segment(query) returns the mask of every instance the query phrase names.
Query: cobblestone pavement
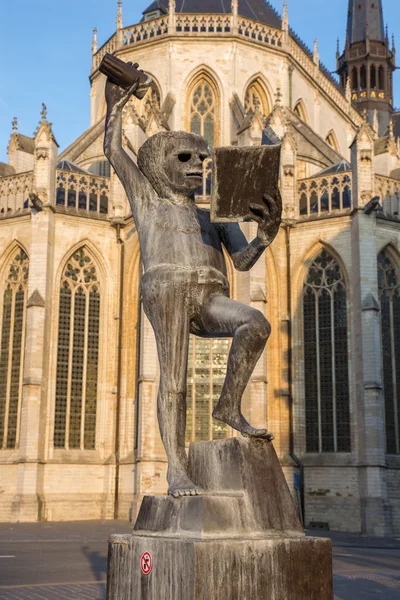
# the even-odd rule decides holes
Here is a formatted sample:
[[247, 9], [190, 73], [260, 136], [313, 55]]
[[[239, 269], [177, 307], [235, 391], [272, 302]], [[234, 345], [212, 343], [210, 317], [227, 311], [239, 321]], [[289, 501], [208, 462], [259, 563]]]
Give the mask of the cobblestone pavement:
[[[340, 575], [334, 575], [335, 600], [367, 600], [381, 598], [385, 600], [398, 600], [400, 596], [400, 577], [392, 576], [386, 574], [362, 572], [344, 576]], [[0, 588], [0, 600], [106, 600], [106, 583], [97, 584], [51, 585], [19, 586], [7, 588]]]
[[[107, 540], [111, 533], [128, 533], [132, 526], [126, 522], [96, 522], [27, 524], [0, 524], [0, 600], [106, 600], [106, 574]], [[371, 538], [362, 536], [324, 532], [317, 532], [320, 537], [331, 537], [334, 547], [334, 578], [335, 600], [400, 600], [400, 540]]]
[[0, 596], [1, 600], [105, 600], [106, 596], [106, 584], [77, 584], [75, 585], [42, 585], [22, 587], [4, 588], [0, 588]]

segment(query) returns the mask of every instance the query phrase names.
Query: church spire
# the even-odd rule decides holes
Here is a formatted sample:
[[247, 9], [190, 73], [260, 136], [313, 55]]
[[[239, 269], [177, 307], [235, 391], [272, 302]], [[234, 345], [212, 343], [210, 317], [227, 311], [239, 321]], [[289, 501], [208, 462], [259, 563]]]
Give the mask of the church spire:
[[349, 0], [347, 30], [348, 40], [350, 44], [366, 40], [366, 32], [368, 28], [368, 36], [371, 40], [385, 42], [385, 32], [383, 14], [382, 0], [376, 0], [372, 3], [371, 0]]
[[387, 131], [393, 110], [393, 84], [392, 75], [396, 67], [394, 50], [390, 48], [389, 38], [384, 26], [382, 0], [349, 0], [348, 23], [346, 37], [346, 46], [343, 54], [337, 60], [337, 71], [340, 77], [340, 82], [343, 93], [347, 92], [348, 81], [350, 81], [351, 93], [351, 99], [361, 113], [367, 111], [369, 122], [376, 122], [375, 111], [377, 111], [379, 126], [379, 134], [382, 135]]
[[282, 28], [284, 32], [288, 32], [289, 30], [289, 19], [287, 2], [285, 1], [283, 6], [282, 23]]
[[96, 54], [96, 53], [98, 50], [97, 31], [97, 29], [96, 26], [93, 30], [92, 47], [92, 55]]
[[122, 29], [123, 27], [122, 7], [123, 3], [122, 0], [118, 0], [117, 14], [116, 23], [116, 29], [117, 31]]
[[122, 7], [123, 3], [122, 0], [118, 0], [117, 16], [116, 21], [116, 30], [117, 44], [117, 48], [119, 48], [123, 46], [123, 24]]

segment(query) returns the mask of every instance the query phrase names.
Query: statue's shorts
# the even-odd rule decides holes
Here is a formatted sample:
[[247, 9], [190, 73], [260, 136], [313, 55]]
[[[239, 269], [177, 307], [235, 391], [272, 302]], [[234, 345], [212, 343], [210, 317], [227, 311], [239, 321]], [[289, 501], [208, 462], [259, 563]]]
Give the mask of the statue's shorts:
[[242, 349], [239, 357], [243, 364], [253, 368], [249, 357], [253, 356], [257, 358], [267, 339], [270, 331], [269, 325], [263, 314], [258, 310], [229, 298], [229, 284], [226, 277], [214, 269], [209, 268], [201, 269], [176, 270], [169, 268], [159, 267], [146, 272], [142, 280], [142, 294], [144, 310], [155, 332], [160, 366], [162, 389], [183, 393], [186, 383], [186, 371], [190, 333], [205, 338], [220, 338], [233, 337], [240, 328], [242, 332]]
[[168, 319], [168, 313], [171, 317], [178, 311], [183, 319], [196, 320], [204, 306], [215, 296], [221, 296], [229, 297], [229, 283], [227, 278], [219, 271], [211, 267], [192, 269], [174, 269], [162, 266], [151, 269], [145, 273], [142, 279], [142, 294], [144, 310], [154, 328], [160, 318]]

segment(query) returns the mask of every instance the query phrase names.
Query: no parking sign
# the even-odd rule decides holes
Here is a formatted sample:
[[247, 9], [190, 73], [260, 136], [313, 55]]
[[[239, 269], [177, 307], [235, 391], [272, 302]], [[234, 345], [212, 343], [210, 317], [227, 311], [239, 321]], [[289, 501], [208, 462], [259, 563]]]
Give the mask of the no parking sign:
[[151, 573], [153, 565], [153, 560], [152, 555], [148, 552], [144, 552], [141, 557], [140, 562], [140, 564], [141, 570], [144, 575], [148, 575]]

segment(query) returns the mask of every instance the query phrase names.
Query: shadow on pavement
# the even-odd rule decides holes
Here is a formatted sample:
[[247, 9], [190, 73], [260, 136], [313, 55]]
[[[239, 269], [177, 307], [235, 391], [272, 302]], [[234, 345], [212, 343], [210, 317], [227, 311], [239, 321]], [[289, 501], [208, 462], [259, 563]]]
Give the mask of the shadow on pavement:
[[97, 581], [103, 581], [106, 579], [107, 571], [107, 558], [105, 554], [101, 552], [91, 550], [87, 544], [82, 547], [82, 551], [89, 563], [92, 572]]
[[338, 575], [334, 577], [334, 586], [335, 600], [376, 600], [377, 598], [381, 598], [385, 600], [399, 600], [400, 595], [400, 586], [393, 587], [389, 581], [387, 584], [369, 579], [357, 578], [350, 578]]
[[387, 572], [389, 575], [391, 570], [395, 574], [399, 574], [399, 560], [398, 556], [393, 556], [388, 552], [366, 556], [367, 550], [362, 550], [354, 551], [353, 549], [353, 553], [348, 552], [344, 554], [337, 552], [334, 555], [334, 559], [336, 563], [340, 562], [340, 566], [346, 565], [346, 571], [350, 566], [355, 567], [354, 571], [360, 571], [364, 569], [375, 572]]

